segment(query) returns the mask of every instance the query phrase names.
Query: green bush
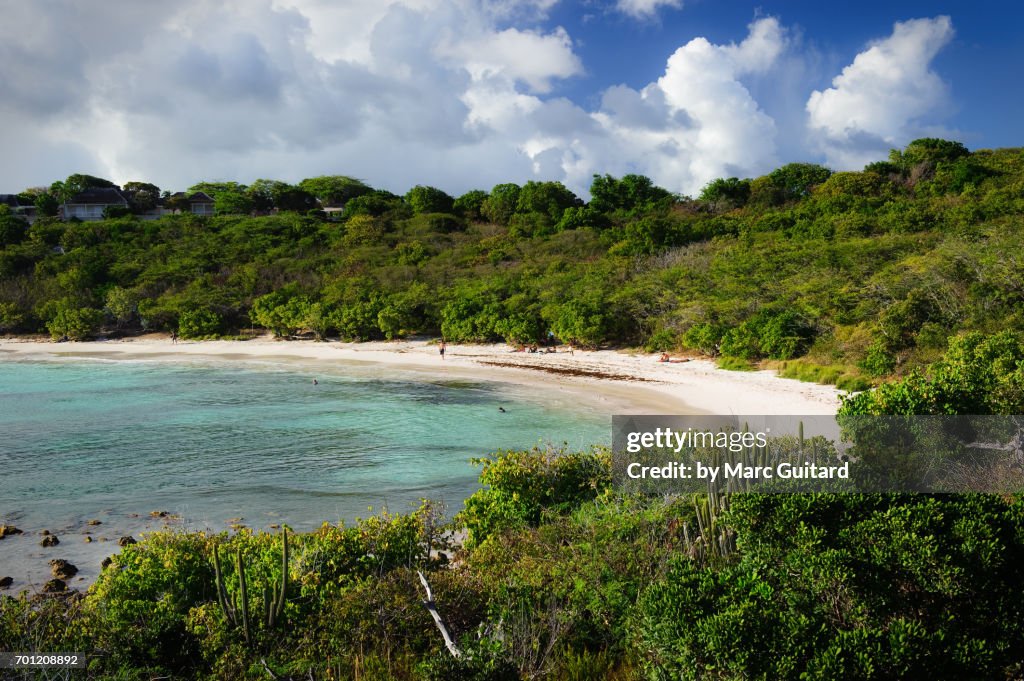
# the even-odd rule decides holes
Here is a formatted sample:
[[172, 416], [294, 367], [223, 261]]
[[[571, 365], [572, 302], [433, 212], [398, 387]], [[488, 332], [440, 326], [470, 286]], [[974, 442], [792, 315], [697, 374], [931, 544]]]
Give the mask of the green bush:
[[1021, 533], [1021, 499], [1008, 502], [993, 496], [940, 497], [863, 495], [745, 495], [735, 496], [727, 521], [736, 530], [742, 557], [738, 565], [704, 569], [684, 558], [677, 559], [666, 578], [650, 588], [638, 602], [634, 629], [648, 679], [755, 678], [1008, 678], [1019, 672], [1024, 648], [1024, 633], [1019, 626], [1024, 606], [1016, 594], [1024, 576], [1024, 537]]
[[535, 449], [528, 451], [503, 451], [489, 457], [473, 460], [482, 467], [480, 481], [488, 488], [477, 491], [466, 500], [464, 510], [457, 515], [458, 522], [468, 530], [468, 541], [472, 544], [480, 543], [489, 536], [507, 528], [537, 524], [544, 509], [566, 510], [596, 496], [611, 483], [610, 459], [607, 452], [570, 453], [563, 450]]
[[70, 340], [77, 341], [90, 339], [99, 329], [104, 317], [102, 311], [89, 307], [78, 307], [68, 298], [57, 303], [51, 311], [46, 327], [53, 339], [57, 340], [65, 337]]
[[1024, 413], [1024, 340], [1015, 332], [1005, 331], [992, 336], [974, 333], [950, 339], [946, 355], [923, 372], [917, 371], [898, 381], [881, 385], [877, 389], [846, 399], [839, 412], [846, 414], [964, 414], [971, 415]]
[[215, 312], [206, 308], [197, 308], [183, 311], [180, 316], [178, 330], [182, 338], [190, 338], [197, 339], [206, 338], [217, 335], [221, 331], [222, 325], [221, 317]]

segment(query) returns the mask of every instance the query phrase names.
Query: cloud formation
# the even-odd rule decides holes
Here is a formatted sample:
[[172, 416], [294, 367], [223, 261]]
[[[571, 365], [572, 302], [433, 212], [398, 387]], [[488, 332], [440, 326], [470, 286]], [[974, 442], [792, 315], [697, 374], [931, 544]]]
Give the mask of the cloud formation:
[[818, 135], [829, 163], [841, 168], [860, 168], [867, 162], [878, 159], [888, 148], [905, 143], [909, 138], [934, 131], [928, 120], [948, 105], [949, 87], [931, 68], [931, 62], [940, 50], [950, 42], [954, 33], [952, 23], [947, 15], [930, 19], [919, 19], [898, 23], [889, 37], [874, 43], [861, 53], [833, 79], [831, 88], [813, 92], [806, 104], [810, 129]]
[[[558, 0], [172, 0], [161, 4], [108, 0], [101, 10], [85, 0], [51, 0], [50, 4], [12, 3], [0, 33], [0, 145], [7, 153], [0, 170], [0, 191], [15, 191], [82, 171], [121, 181], [148, 180], [175, 191], [205, 178], [250, 181], [263, 176], [292, 181], [320, 174], [347, 173], [396, 192], [425, 181], [455, 193], [508, 181], [557, 179], [584, 195], [594, 173], [643, 173], [672, 191], [693, 194], [716, 176], [757, 176], [781, 162], [807, 159], [811, 141], [839, 161], [875, 144], [901, 144], [945, 95], [945, 86], [928, 64], [953, 31], [946, 17], [899, 24], [893, 36], [873, 45], [833, 80], [833, 88], [812, 94], [805, 111], [766, 109], [754, 94], [785, 80], [802, 103], [811, 89], [797, 39], [773, 16], [754, 21], [740, 42], [717, 44], [700, 36], [685, 41], [641, 87], [603, 86], [587, 107], [559, 95], [566, 82], [589, 75], [569, 32], [544, 20]], [[625, 3], [642, 13], [670, 3], [649, 1]], [[875, 91], [874, 79], [888, 77], [884, 91]]]
[[682, 0], [617, 0], [616, 7], [621, 12], [637, 18], [646, 18], [655, 15], [660, 7], [681, 8], [683, 4]]

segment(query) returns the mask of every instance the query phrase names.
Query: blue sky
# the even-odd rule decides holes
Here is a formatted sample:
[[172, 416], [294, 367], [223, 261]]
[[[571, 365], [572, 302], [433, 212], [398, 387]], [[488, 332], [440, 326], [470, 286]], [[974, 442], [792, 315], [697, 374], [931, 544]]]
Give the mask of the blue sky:
[[253, 180], [262, 176], [290, 181], [321, 174], [348, 174], [399, 193], [420, 182], [457, 193], [506, 181], [559, 180], [584, 195], [593, 173], [642, 172], [672, 191], [693, 194], [715, 176], [756, 176], [789, 161], [817, 161], [838, 169], [856, 169], [919, 136], [958, 138], [972, 148], [1022, 145], [1018, 123], [1024, 116], [1022, 5], [1004, 2], [751, 2], [709, 0], [169, 0], [164, 3], [0, 0], [0, 92], [1, 193], [49, 183], [75, 172], [91, 172], [117, 181], [148, 180], [173, 191], [205, 179]]

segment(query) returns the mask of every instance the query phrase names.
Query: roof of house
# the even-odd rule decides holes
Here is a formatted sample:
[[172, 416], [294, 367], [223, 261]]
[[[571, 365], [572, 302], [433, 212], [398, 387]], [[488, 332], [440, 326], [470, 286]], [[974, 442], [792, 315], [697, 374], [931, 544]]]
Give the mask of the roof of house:
[[67, 201], [68, 204], [92, 204], [111, 205], [113, 204], [126, 205], [127, 201], [121, 191], [115, 188], [89, 188], [82, 192], [77, 194]]
[[172, 194], [172, 198], [185, 197], [192, 203], [215, 203], [214, 199], [204, 192], [200, 191], [187, 195], [183, 192], [179, 191]]

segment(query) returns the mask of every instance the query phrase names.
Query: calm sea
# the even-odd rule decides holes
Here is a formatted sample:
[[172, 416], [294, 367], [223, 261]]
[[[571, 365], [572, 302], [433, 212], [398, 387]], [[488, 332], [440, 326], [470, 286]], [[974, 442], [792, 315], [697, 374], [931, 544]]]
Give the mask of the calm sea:
[[[372, 370], [358, 365], [335, 367], [314, 386], [309, 371], [239, 362], [181, 364], [160, 361], [63, 360], [57, 361], [0, 361], [0, 520], [36, 532], [41, 528], [73, 534], [77, 544], [88, 530], [107, 541], [134, 530], [154, 510], [181, 516], [184, 527], [223, 529], [231, 518], [257, 528], [284, 522], [298, 530], [369, 515], [369, 507], [405, 513], [422, 497], [445, 501], [450, 513], [460, 509], [462, 500], [476, 489], [478, 470], [468, 460], [504, 448], [527, 448], [545, 442], [579, 447], [610, 442], [610, 416], [563, 399], [546, 400], [540, 390], [499, 383], [434, 379], [410, 372]], [[0, 544], [0, 575], [14, 559]], [[103, 525], [85, 530], [86, 519], [100, 519]]]

